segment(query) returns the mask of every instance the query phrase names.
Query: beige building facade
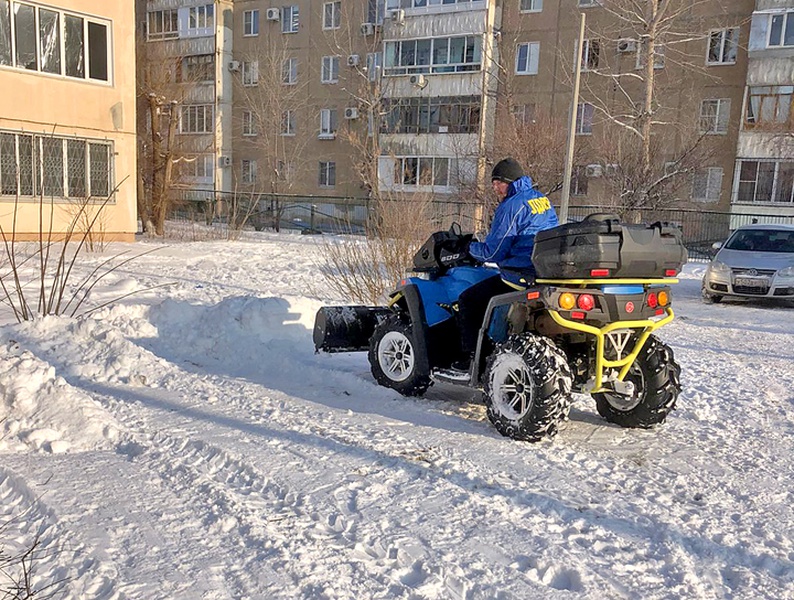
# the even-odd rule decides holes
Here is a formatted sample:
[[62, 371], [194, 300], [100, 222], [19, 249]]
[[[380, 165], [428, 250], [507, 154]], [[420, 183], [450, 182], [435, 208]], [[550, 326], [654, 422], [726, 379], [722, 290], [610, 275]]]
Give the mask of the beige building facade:
[[92, 214], [109, 198], [93, 228], [108, 240], [132, 241], [137, 230], [136, 218], [135, 43], [134, 8], [131, 2], [105, 2], [101, 0], [55, 0], [45, 3], [0, 0], [0, 189], [0, 222], [7, 237], [12, 232], [20, 239], [37, 239], [40, 233], [62, 235], [82, 209]]

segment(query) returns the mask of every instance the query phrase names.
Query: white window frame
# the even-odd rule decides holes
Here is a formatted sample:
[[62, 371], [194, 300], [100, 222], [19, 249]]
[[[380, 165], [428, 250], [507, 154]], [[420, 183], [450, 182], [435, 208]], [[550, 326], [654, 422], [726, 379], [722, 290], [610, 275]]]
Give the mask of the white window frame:
[[[722, 135], [727, 134], [730, 122], [731, 98], [708, 98], [701, 101], [700, 116], [700, 132], [709, 135]], [[716, 106], [715, 111], [707, 111], [706, 108], [712, 106]], [[704, 126], [707, 122], [708, 120], [708, 125]]]
[[[657, 42], [654, 46], [654, 69], [658, 70], [664, 68], [666, 63], [666, 47], [664, 44]], [[646, 61], [645, 54], [643, 51], [646, 45], [640, 41], [637, 45], [635, 69], [640, 69], [644, 68]]]
[[589, 179], [587, 176], [587, 165], [574, 165], [572, 172], [570, 196], [587, 196], [589, 189]]
[[253, 111], [249, 110], [243, 110], [242, 115], [242, 135], [246, 137], [252, 137], [257, 135], [256, 120]]
[[296, 135], [296, 111], [289, 109], [282, 111], [280, 134], [281, 136], [292, 137]]
[[[709, 203], [718, 203], [721, 195], [722, 182], [724, 173], [722, 167], [707, 167], [693, 173], [692, 188], [692, 200], [696, 202]], [[702, 197], [696, 196], [696, 189], [702, 186], [702, 182], [697, 179], [705, 176], [704, 194]]]
[[338, 125], [338, 113], [337, 109], [327, 108], [322, 108], [320, 111], [320, 127], [318, 137], [320, 139], [335, 139], [336, 137]]
[[336, 161], [319, 161], [319, 165], [318, 186], [321, 188], [334, 188], [336, 185]]
[[250, 159], [241, 159], [241, 183], [246, 184], [255, 184], [257, 177], [257, 161]]
[[[298, 59], [295, 57], [285, 58], [282, 64], [282, 85], [296, 85], [298, 82]], [[289, 77], [283, 77], [286, 73]]]
[[[771, 205], [780, 206], [794, 206], [794, 186], [792, 186], [789, 199], [782, 201], [777, 201], [776, 198], [779, 194], [779, 188], [781, 183], [780, 172], [782, 164], [790, 165], [790, 168], [794, 168], [794, 161], [790, 160], [770, 159], [739, 159], [737, 162], [733, 200], [734, 203]], [[753, 199], [748, 201], [739, 199], [740, 188], [742, 183], [751, 181], [741, 179], [741, 173], [743, 164], [747, 162], [754, 162], [759, 164], [756, 167], [756, 175], [753, 181], [754, 188]], [[772, 186], [769, 200], [757, 200], [760, 166], [761, 162], [774, 165]]]
[[246, 87], [254, 87], [258, 85], [258, 59], [253, 61], [242, 61], [241, 76], [242, 85]]
[[[538, 74], [539, 68], [540, 46], [540, 42], [527, 42], [516, 45], [515, 72], [518, 75], [534, 75]], [[521, 53], [523, 47], [526, 47], [526, 57], [522, 66]]]
[[373, 52], [367, 54], [366, 61], [367, 74], [369, 81], [374, 82], [378, 80], [382, 74], [383, 56], [383, 52]]
[[281, 12], [281, 30], [282, 34], [289, 34], [298, 33], [300, 24], [299, 9], [299, 5], [290, 5], [282, 7]]
[[[480, 35], [465, 35], [447, 36], [432, 38], [410, 38], [384, 41], [384, 76], [394, 76], [417, 74], [467, 72], [479, 71], [482, 67], [482, 40]], [[414, 62], [410, 64], [403, 64], [402, 59], [407, 56], [413, 57]], [[453, 61], [455, 53], [462, 49], [462, 60]], [[408, 53], [404, 52], [406, 45], [413, 46]]]
[[[413, 191], [448, 190], [452, 187], [453, 173], [453, 162], [450, 157], [438, 156], [409, 155], [407, 156], [395, 156], [392, 162], [395, 174], [394, 185], [396, 190]], [[436, 169], [440, 165], [436, 164], [441, 161], [445, 164], [446, 182], [436, 184]], [[415, 164], [414, 180], [406, 183], [405, 174], [409, 171], [406, 163], [409, 161]], [[432, 183], [423, 183], [419, 180], [428, 167], [430, 170]]]
[[[180, 134], [189, 135], [201, 135], [213, 133], [214, 129], [214, 106], [211, 104], [190, 104], [181, 106], [179, 128]], [[203, 123], [204, 128], [198, 127], [200, 121]], [[196, 127], [192, 127], [195, 122]]]
[[542, 12], [543, 8], [543, 0], [519, 0], [519, 9], [520, 13], [537, 13]]
[[204, 4], [197, 6], [192, 6], [188, 8], [188, 12], [185, 35], [187, 37], [195, 37], [208, 35], [214, 31], [215, 23], [214, 4]]
[[[581, 70], [585, 72], [588, 71], [595, 71], [600, 67], [601, 57], [601, 38], [588, 38], [584, 40], [580, 57]], [[589, 62], [591, 49], [594, 43], [598, 45], [598, 52], [595, 56], [596, 58], [596, 63], [594, 66], [590, 66]]]
[[[190, 158], [190, 160], [180, 162], [181, 171], [184, 179], [193, 183], [209, 184], [214, 182], [215, 170], [215, 154], [197, 154]], [[186, 174], [185, 171], [192, 171]]]
[[601, 6], [601, 4], [600, 0], [578, 0], [578, 7], [583, 8], [587, 8], [592, 7]]
[[[785, 44], [786, 34], [787, 29], [790, 25], [794, 29], [794, 11], [790, 10], [784, 13], [770, 14], [768, 23], [767, 48], [782, 48], [793, 47], [794, 44]], [[772, 30], [774, 20], [782, 17], [783, 19], [780, 35], [780, 42], [776, 44], [772, 44]]]
[[[576, 130], [576, 135], [592, 135], [593, 119], [595, 112], [594, 107], [592, 104], [585, 102], [580, 102], [577, 107]], [[590, 107], [590, 114], [589, 125], [585, 116], [587, 111], [587, 107]], [[588, 127], [584, 126], [588, 125]]]
[[[146, 27], [147, 31], [147, 41], [152, 41], [172, 39], [177, 39], [179, 36], [179, 28], [178, 9], [174, 8], [172, 9], [165, 9], [149, 11], [147, 13]], [[162, 26], [162, 30], [152, 34], [152, 20], [156, 26], [157, 16], [160, 16], [160, 22]], [[168, 27], [166, 30], [166, 21], [168, 21]]]
[[[727, 28], [711, 30], [707, 39], [706, 58], [706, 62], [707, 66], [735, 65], [738, 57], [738, 47], [740, 32], [740, 27], [731, 27]], [[719, 59], [715, 61], [711, 61], [711, 54], [712, 44], [715, 39], [715, 35], [719, 35]], [[734, 48], [734, 56], [732, 60], [726, 60], [727, 53], [729, 49], [727, 41], [730, 35]]]
[[259, 25], [260, 21], [259, 14], [259, 9], [254, 9], [250, 10], [243, 11], [243, 37], [254, 37], [259, 35]]
[[339, 0], [329, 2], [325, 2], [323, 5], [323, 30], [333, 30], [341, 28], [341, 1]]
[[321, 77], [321, 83], [326, 84], [338, 84], [340, 56], [322, 56]]
[[[786, 86], [749, 86], [746, 91], [746, 105], [742, 120], [742, 127], [747, 130], [758, 129], [762, 131], [766, 129], [783, 132], [791, 132], [794, 128], [794, 85]], [[754, 122], [749, 121], [748, 116], [753, 111], [757, 111], [758, 115], [753, 112]], [[760, 98], [757, 107], [753, 107], [753, 101], [756, 97]], [[774, 112], [774, 118], [766, 119], [770, 112]], [[788, 103], [780, 102], [788, 96]], [[772, 109], [769, 108], [772, 102]], [[753, 90], [757, 91], [753, 95]]]

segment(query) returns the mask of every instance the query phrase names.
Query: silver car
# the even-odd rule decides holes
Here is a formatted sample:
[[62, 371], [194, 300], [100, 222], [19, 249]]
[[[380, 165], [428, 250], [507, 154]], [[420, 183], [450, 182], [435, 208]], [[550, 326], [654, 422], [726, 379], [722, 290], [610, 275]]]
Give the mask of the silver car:
[[714, 244], [719, 250], [709, 265], [702, 281], [702, 296], [705, 302], [719, 302], [724, 297], [785, 299], [794, 299], [794, 225], [755, 224], [738, 228], [724, 244]]

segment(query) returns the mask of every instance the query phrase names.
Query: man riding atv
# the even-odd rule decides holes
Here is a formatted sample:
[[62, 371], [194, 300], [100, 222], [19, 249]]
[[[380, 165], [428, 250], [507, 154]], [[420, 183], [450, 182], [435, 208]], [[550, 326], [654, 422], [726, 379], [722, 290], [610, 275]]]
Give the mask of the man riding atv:
[[468, 371], [471, 359], [476, 347], [479, 329], [489, 301], [493, 296], [523, 288], [535, 278], [531, 258], [536, 232], [555, 227], [559, 224], [557, 216], [547, 197], [535, 189], [532, 179], [525, 175], [521, 166], [514, 158], [505, 158], [497, 163], [492, 170], [492, 188], [501, 201], [495, 211], [490, 231], [483, 242], [472, 241], [468, 247], [468, 254], [479, 263], [491, 262], [498, 265], [500, 273], [473, 286], [461, 294], [458, 304], [458, 320], [462, 335], [461, 340], [462, 357], [452, 365], [455, 370]]

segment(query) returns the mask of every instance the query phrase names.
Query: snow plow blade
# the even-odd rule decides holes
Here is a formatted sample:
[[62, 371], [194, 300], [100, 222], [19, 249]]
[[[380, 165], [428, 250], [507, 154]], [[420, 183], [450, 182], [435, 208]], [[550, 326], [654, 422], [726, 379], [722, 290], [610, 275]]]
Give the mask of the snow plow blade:
[[317, 351], [321, 350], [329, 353], [363, 351], [368, 350], [370, 338], [381, 319], [393, 312], [389, 309], [384, 307], [350, 306], [321, 307], [316, 314], [313, 335], [314, 344]]

